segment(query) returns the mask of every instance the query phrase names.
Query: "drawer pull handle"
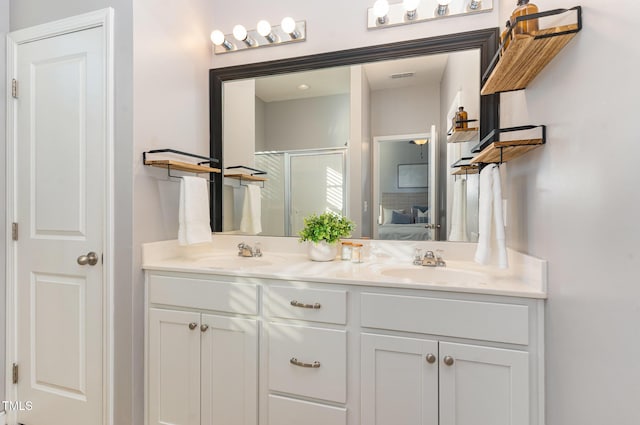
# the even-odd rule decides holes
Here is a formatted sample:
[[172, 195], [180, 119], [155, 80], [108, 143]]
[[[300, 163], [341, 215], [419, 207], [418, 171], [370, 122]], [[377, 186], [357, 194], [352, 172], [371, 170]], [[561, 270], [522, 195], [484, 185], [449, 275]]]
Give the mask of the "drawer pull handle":
[[293, 300], [289, 303], [293, 306], [296, 307], [311, 309], [319, 309], [321, 308], [321, 304], [319, 303], [309, 304], [305, 304], [297, 301], [297, 300]]
[[300, 362], [297, 358], [293, 357], [290, 359], [290, 363], [296, 366], [307, 368], [320, 368], [321, 364], [317, 360], [312, 363], [308, 363]]
[[188, 324], [190, 330], [194, 330], [198, 325], [196, 324], [198, 323], [192, 322], [190, 324], [189, 322], [189, 326]]
[[444, 364], [448, 366], [452, 366], [454, 364], [454, 360], [453, 357], [449, 356], [445, 356], [443, 360]]

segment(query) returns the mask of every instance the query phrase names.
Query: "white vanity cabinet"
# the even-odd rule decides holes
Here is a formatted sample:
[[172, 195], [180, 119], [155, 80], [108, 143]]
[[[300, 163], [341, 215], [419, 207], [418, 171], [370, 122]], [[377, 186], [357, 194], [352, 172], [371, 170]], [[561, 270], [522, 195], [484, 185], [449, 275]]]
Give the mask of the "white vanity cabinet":
[[[531, 390], [530, 377], [535, 375], [537, 367], [530, 354], [530, 332], [537, 329], [531, 320], [535, 315], [527, 304], [450, 299], [400, 294], [365, 293], [361, 293], [361, 326], [368, 328], [361, 335], [361, 384], [362, 424], [394, 425], [399, 423], [410, 425], [532, 425], [530, 405], [540, 403]], [[375, 333], [384, 331], [394, 331], [394, 335]], [[451, 342], [455, 336], [465, 342]], [[428, 338], [417, 334], [430, 334]], [[410, 332], [412, 336], [402, 336]]]
[[147, 274], [147, 299], [148, 303], [146, 364], [147, 382], [147, 425], [169, 424], [190, 425], [257, 425], [258, 340], [257, 301], [258, 286], [175, 275]]
[[543, 329], [543, 300], [525, 297], [457, 292], [356, 282], [327, 283], [261, 277], [225, 276], [221, 274], [182, 271], [147, 270], [146, 403], [146, 424], [205, 425], [542, 425], [544, 416]]

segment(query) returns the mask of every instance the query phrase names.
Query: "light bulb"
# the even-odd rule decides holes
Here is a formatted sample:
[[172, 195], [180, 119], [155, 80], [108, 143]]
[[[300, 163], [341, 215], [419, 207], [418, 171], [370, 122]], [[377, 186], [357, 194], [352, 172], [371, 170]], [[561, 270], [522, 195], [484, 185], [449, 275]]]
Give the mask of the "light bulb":
[[389, 11], [390, 7], [388, 1], [386, 0], [378, 0], [374, 3], [373, 8], [373, 12], [376, 17], [379, 18], [386, 16]]
[[390, 8], [389, 4], [387, 0], [376, 0], [373, 6], [373, 14], [377, 19], [377, 23], [381, 25], [385, 24], [387, 21], [387, 14]]
[[257, 24], [257, 28], [256, 26], [257, 31], [260, 35], [264, 37], [268, 36], [271, 32], [271, 26], [269, 22], [265, 20], [260, 20]]
[[409, 20], [414, 20], [416, 17], [417, 13], [417, 9], [420, 2], [420, 0], [404, 0], [403, 2], [403, 6], [406, 12], [406, 18]]
[[296, 29], [296, 23], [294, 19], [290, 17], [286, 17], [282, 19], [281, 23], [281, 27], [283, 31], [289, 34], [294, 33]]
[[420, 3], [420, 0], [404, 0], [403, 2], [403, 6], [406, 11], [415, 11]]
[[246, 28], [242, 25], [239, 24], [233, 27], [233, 35], [238, 41], [242, 41], [246, 40], [248, 34]]
[[211, 41], [215, 44], [213, 45], [219, 46], [223, 45], [225, 41], [225, 35], [219, 30], [214, 30], [211, 34]]

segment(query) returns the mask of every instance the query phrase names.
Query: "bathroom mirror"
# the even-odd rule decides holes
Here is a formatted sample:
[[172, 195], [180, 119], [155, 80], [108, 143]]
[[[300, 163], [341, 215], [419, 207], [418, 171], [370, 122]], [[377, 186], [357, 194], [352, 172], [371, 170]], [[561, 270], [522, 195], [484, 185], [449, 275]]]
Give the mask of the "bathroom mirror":
[[[479, 96], [480, 77], [495, 53], [498, 43], [498, 28], [303, 57], [210, 70], [211, 157], [221, 158], [225, 174], [236, 174], [235, 178], [216, 179], [212, 187], [212, 229], [217, 232], [239, 230], [246, 185], [260, 185], [262, 236], [295, 236], [308, 212], [329, 210], [347, 215], [358, 224], [354, 237], [421, 240], [449, 240], [453, 221], [451, 215], [454, 186], [464, 179], [467, 204], [464, 220], [468, 224], [464, 238], [456, 231], [453, 240], [475, 240], [477, 225], [477, 176], [452, 176], [452, 163], [468, 154], [468, 149], [497, 125], [498, 95]], [[473, 120], [465, 125], [480, 128], [470, 142], [449, 143], [453, 117], [459, 106], [463, 106]], [[250, 180], [256, 170], [267, 171], [266, 175], [255, 175], [256, 181]], [[237, 174], [249, 175], [249, 179], [239, 179]]]

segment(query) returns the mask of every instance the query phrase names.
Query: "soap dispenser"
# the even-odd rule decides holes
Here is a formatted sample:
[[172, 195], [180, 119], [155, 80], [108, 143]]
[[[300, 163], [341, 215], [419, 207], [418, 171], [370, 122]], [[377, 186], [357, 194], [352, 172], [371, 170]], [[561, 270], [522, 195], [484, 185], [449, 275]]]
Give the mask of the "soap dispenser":
[[539, 12], [538, 7], [534, 4], [529, 2], [529, 0], [518, 0], [517, 5], [511, 16], [511, 24], [515, 26], [513, 30], [513, 35], [522, 34], [530, 34], [533, 32], [538, 30], [538, 18], [521, 21], [516, 26], [515, 21], [517, 17], [538, 13]]

